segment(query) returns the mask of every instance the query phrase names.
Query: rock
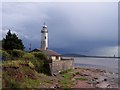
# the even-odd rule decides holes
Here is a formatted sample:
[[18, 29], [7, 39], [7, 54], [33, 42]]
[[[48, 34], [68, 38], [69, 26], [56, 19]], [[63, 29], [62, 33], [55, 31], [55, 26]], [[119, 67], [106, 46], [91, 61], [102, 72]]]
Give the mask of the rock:
[[105, 76], [101, 76], [98, 78], [99, 82], [101, 82], [105, 80], [107, 80]]
[[108, 83], [104, 82], [97, 84], [96, 87], [101, 88], [106, 88], [110, 85]]
[[75, 78], [72, 78], [72, 81], [75, 81]]
[[105, 81], [107, 81], [106, 77], [104, 80]]
[[89, 81], [86, 83], [91, 84], [92, 84], [92, 81]]
[[96, 84], [99, 84], [101, 82], [96, 82]]
[[83, 73], [81, 73], [80, 76], [89, 76], [89, 74]]
[[50, 88], [55, 88], [55, 86], [51, 86]]
[[94, 77], [94, 79], [99, 79], [96, 77]]
[[61, 87], [57, 84], [56, 83], [55, 88], [59, 88]]
[[79, 69], [75, 67], [74, 69]]
[[51, 88], [60, 88], [60, 87], [57, 82], [56, 84], [50, 87]]

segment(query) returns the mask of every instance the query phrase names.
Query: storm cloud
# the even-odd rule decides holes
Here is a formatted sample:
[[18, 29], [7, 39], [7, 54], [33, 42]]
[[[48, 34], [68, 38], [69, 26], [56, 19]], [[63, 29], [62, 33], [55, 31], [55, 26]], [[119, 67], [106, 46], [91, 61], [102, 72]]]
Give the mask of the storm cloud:
[[[61, 53], [74, 53], [89, 54], [94, 55], [99, 53], [100, 54], [102, 49], [104, 49], [102, 53], [105, 51], [106, 56], [107, 49], [109, 53], [111, 49], [112, 50], [114, 49], [112, 48], [118, 46], [118, 6], [117, 2], [93, 2], [69, 3], [71, 2], [63, 3], [49, 3], [44, 3], [40, 2], [42, 3], [3, 3], [2, 6], [2, 26], [3, 38], [8, 29], [11, 29], [12, 31], [17, 33], [18, 35], [23, 41], [27, 49], [29, 48], [29, 44], [31, 41], [32, 45], [32, 49], [41, 47], [40, 46], [41, 34], [40, 32], [42, 28], [42, 26], [44, 22], [46, 23], [48, 27], [49, 37], [49, 48], [57, 51]], [[115, 52], [111, 51], [114, 53], [108, 55], [110, 55], [115, 54], [116, 54], [116, 48], [115, 48]], [[109, 51], [108, 49], [104, 48], [109, 48]]]

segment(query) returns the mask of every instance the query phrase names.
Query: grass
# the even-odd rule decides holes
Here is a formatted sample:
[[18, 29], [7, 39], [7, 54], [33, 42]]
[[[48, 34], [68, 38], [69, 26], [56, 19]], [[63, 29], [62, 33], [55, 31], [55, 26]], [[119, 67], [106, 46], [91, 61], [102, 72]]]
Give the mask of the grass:
[[70, 79], [74, 76], [70, 73], [67, 73], [62, 75], [65, 79]]
[[[47, 68], [47, 71], [45, 67], [46, 63], [43, 61], [48, 57], [43, 54], [39, 52], [40, 53], [36, 52], [32, 53], [24, 52], [24, 54], [20, 54], [22, 53], [18, 51], [15, 52], [17, 53], [14, 53], [16, 57], [13, 57], [8, 60], [4, 61], [3, 61], [2, 65], [0, 62], [0, 66], [2, 66], [3, 70], [2, 76], [3, 75], [2, 79], [2, 84], [3, 88], [31, 88], [44, 87], [46, 88], [52, 85], [57, 83], [61, 85], [59, 86], [66, 88], [66, 87], [68, 88], [72, 87], [73, 83], [72, 78], [73, 78], [75, 73], [71, 70], [73, 69], [68, 69], [63, 71], [59, 73], [60, 78], [57, 78], [57, 75], [56, 78], [51, 76], [51, 77], [44, 73], [46, 72], [43, 71], [49, 72]], [[54, 80], [58, 80], [60, 82], [58, 82]]]
[[21, 86], [21, 87], [28, 88], [36, 88], [40, 83], [40, 81], [38, 80], [34, 80], [29, 78], [25, 78]]
[[52, 84], [53, 83], [49, 80], [46, 80], [43, 82], [48, 83]]
[[[3, 87], [17, 88], [21, 87], [19, 88], [33, 88], [37, 87], [37, 86], [39, 83], [38, 76], [39, 74], [34, 70], [34, 66], [30, 61], [14, 60], [12, 61], [4, 61], [3, 64], [3, 74], [2, 72], [4, 82], [3, 83]], [[16, 68], [17, 67], [19, 68]]]
[[[54, 77], [48, 77], [50, 76], [43, 74], [45, 73], [38, 72], [40, 68], [41, 70], [43, 67], [44, 62], [40, 61], [42, 62], [35, 60], [36, 61], [32, 60], [26, 60], [28, 61], [22, 60], [14, 60], [10, 61], [10, 60], [8, 61], [4, 61], [3, 64], [3, 69], [4, 67], [3, 74], [3, 89], [4, 87], [15, 88], [33, 88], [42, 87], [46, 87], [46, 88], [52, 85], [57, 82], [52, 78]], [[72, 78], [76, 75], [80, 73], [79, 72], [75, 72], [71, 69], [68, 69], [63, 71], [58, 75], [60, 76], [56, 76], [57, 80], [59, 81], [58, 83], [60, 86], [60, 88], [70, 88], [74, 85], [73, 82]], [[84, 77], [83, 77], [79, 77], [81, 78], [76, 78], [76, 80], [79, 80], [84, 81], [88, 79]], [[18, 67], [19, 68], [14, 68], [14, 67]]]
[[65, 88], [69, 87], [70, 88], [73, 84], [73, 82], [71, 80], [67, 79], [61, 79], [60, 82], [61, 87]]
[[62, 78], [61, 78], [59, 83], [62, 88], [68, 88], [72, 87], [73, 83], [74, 82], [70, 79], [72, 79], [74, 75], [72, 74], [74, 74], [72, 70], [73, 69], [68, 69], [63, 71], [59, 74], [61, 74]]
[[68, 70], [61, 71], [60, 74], [68, 73], [69, 72], [73, 70], [71, 69], [66, 69]]
[[36, 65], [34, 62], [34, 65], [31, 61], [31, 60], [26, 61], [24, 60], [10, 60], [12, 61], [8, 60], [10, 61], [4, 61], [2, 65], [3, 67], [3, 71], [2, 76], [3, 74], [3, 80], [2, 85], [3, 83], [3, 88], [7, 88], [5, 87], [12, 88], [35, 88], [40, 86], [41, 84], [41, 87], [45, 85], [49, 85], [48, 84], [50, 85], [54, 83], [49, 79], [49, 76], [48, 76], [43, 73], [38, 73], [38, 70], [37, 72], [36, 68], [40, 68], [41, 69], [42, 67], [38, 65], [41, 65], [42, 63], [36, 60]]
[[89, 80], [87, 78], [83, 77], [80, 77], [78, 78], [75, 79], [78, 80], [84, 81]]

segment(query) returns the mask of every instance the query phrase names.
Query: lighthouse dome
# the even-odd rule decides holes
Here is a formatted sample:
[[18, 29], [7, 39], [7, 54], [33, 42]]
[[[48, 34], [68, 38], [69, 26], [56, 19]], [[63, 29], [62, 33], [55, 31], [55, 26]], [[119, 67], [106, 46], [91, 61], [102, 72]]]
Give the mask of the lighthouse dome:
[[44, 23], [43, 28], [47, 28], [47, 24], [46, 26]]
[[42, 28], [41, 33], [48, 33], [47, 26], [44, 22], [43, 29]]

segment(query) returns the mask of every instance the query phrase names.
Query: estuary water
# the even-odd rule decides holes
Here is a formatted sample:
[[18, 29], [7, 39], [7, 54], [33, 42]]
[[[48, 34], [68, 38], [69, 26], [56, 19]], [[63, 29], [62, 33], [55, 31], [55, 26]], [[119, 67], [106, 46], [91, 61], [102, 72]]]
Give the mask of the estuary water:
[[104, 70], [111, 72], [118, 73], [118, 58], [99, 58], [85, 57], [68, 57], [70, 58], [74, 58], [74, 63], [76, 67], [80, 67], [91, 68], [96, 68]]

